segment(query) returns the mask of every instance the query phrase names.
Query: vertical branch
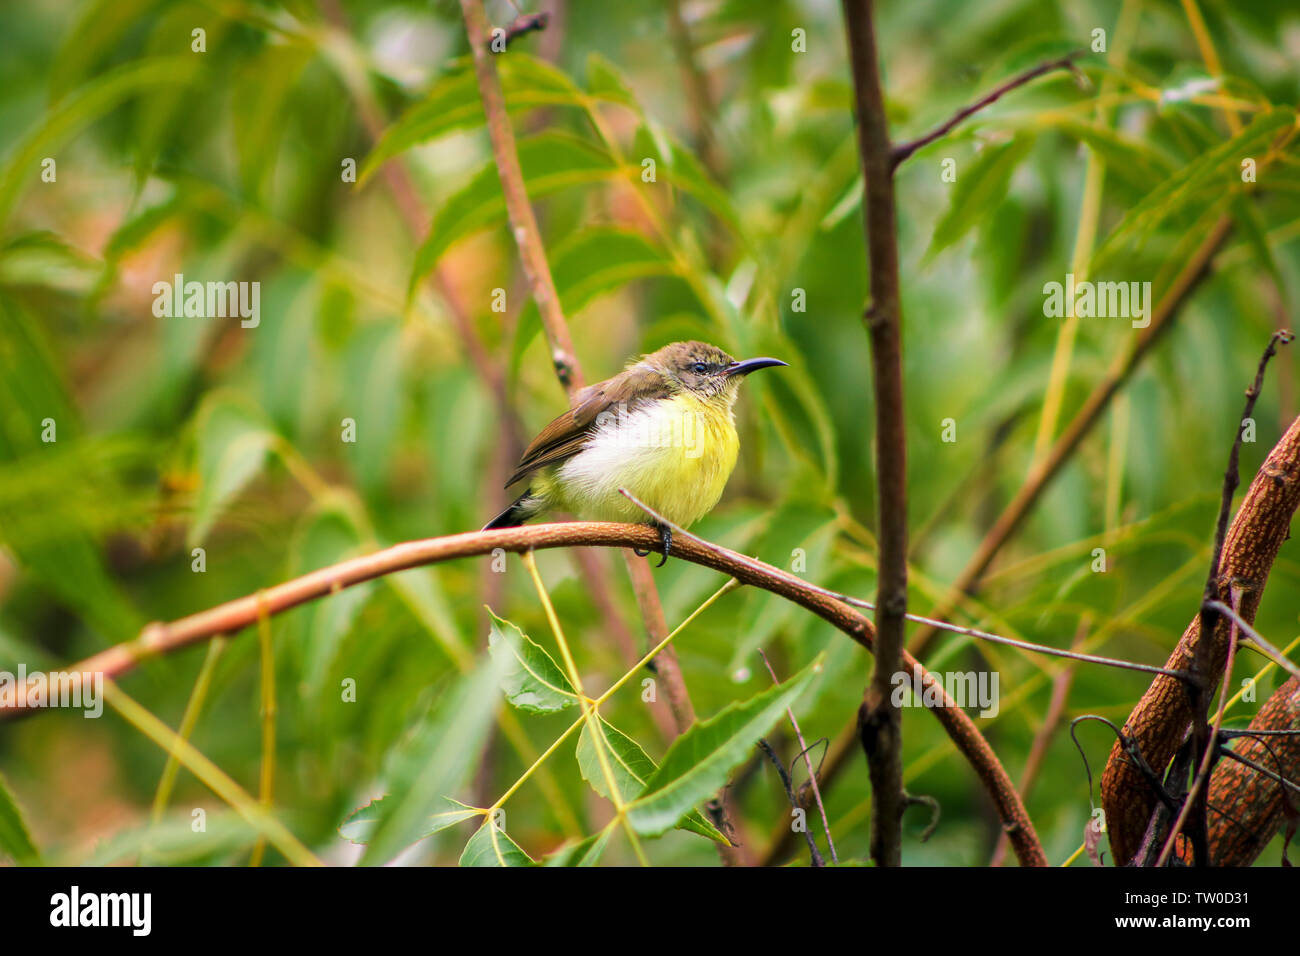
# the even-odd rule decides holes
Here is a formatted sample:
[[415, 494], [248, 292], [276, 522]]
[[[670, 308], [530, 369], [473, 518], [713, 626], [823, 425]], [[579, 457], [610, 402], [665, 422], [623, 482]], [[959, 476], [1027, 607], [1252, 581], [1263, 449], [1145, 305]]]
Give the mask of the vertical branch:
[[876, 415], [876, 458], [878, 487], [879, 571], [877, 598], [875, 666], [858, 717], [859, 732], [869, 765], [873, 796], [871, 855], [878, 866], [901, 864], [901, 818], [905, 805], [902, 784], [900, 713], [891, 700], [892, 676], [901, 669], [907, 596], [906, 460], [901, 357], [901, 315], [892, 152], [885, 113], [870, 0], [843, 0], [856, 99], [859, 145], [865, 188], [863, 211], [869, 262], [871, 303], [865, 314], [871, 345]]
[[502, 89], [489, 46], [487, 20], [480, 0], [460, 0], [495, 161], [501, 182], [508, 215], [523, 267], [537, 305], [557, 377], [571, 397], [584, 383], [544, 250], [536, 218], [527, 194]]
[[[557, 377], [572, 400], [585, 383], [551, 273], [537, 222], [526, 189], [504, 96], [489, 44], [487, 20], [481, 0], [460, 0], [495, 162], [512, 230], [526, 278], [536, 301]], [[650, 641], [658, 644], [668, 633], [660, 599], [649, 566], [625, 553], [629, 573]], [[684, 732], [694, 720], [694, 711], [674, 650], [669, 646], [656, 662], [658, 675], [667, 697], [678, 733]], [[735, 862], [728, 848], [722, 848], [724, 862]]]

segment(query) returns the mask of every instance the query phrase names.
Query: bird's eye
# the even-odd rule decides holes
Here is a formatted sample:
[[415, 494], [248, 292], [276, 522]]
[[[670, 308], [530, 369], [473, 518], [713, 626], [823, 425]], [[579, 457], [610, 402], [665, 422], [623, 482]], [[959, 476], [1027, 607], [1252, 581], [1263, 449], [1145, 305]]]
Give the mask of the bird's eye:
[[702, 362], [698, 362], [691, 365], [691, 370], [698, 374], [705, 374], [708, 370], [708, 366]]

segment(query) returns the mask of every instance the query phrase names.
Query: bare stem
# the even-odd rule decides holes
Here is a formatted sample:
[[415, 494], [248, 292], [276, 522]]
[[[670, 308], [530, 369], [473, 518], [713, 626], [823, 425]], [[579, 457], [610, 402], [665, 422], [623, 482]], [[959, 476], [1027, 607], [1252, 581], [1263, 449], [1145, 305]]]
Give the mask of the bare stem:
[[854, 84], [860, 157], [865, 186], [863, 213], [867, 245], [871, 302], [864, 316], [870, 340], [874, 390], [879, 560], [876, 621], [877, 647], [874, 669], [858, 715], [859, 734], [867, 757], [872, 787], [871, 856], [878, 866], [896, 866], [901, 864], [901, 822], [906, 803], [902, 782], [901, 716], [892, 699], [892, 680], [902, 664], [907, 603], [907, 537], [906, 440], [901, 345], [901, 304], [893, 175], [894, 162], [887, 126], [871, 0], [843, 0]]

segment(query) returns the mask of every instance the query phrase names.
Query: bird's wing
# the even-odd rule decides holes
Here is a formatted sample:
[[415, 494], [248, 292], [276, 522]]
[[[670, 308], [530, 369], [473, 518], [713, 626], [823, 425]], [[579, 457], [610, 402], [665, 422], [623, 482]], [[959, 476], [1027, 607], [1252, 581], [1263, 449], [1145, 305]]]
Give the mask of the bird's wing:
[[617, 415], [620, 403], [624, 403], [629, 411], [644, 401], [662, 397], [668, 394], [660, 374], [649, 369], [634, 368], [614, 378], [589, 386], [576, 394], [572, 408], [551, 421], [529, 444], [515, 470], [506, 483], [507, 487], [531, 475], [543, 467], [561, 462], [578, 453], [592, 436], [599, 423], [599, 415], [606, 410]]

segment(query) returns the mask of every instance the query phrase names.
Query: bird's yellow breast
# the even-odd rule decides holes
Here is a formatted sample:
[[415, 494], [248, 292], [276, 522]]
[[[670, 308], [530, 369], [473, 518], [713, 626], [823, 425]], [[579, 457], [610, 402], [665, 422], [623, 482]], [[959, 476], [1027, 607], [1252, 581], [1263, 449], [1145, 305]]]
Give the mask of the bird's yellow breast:
[[737, 460], [739, 443], [729, 402], [703, 399], [689, 393], [680, 393], [672, 398], [648, 402], [632, 410], [613, 410], [580, 453], [538, 476], [533, 488], [553, 505], [588, 520], [646, 522], [653, 520], [618, 491], [622, 487], [676, 524], [688, 527], [713, 508], [719, 500]]

